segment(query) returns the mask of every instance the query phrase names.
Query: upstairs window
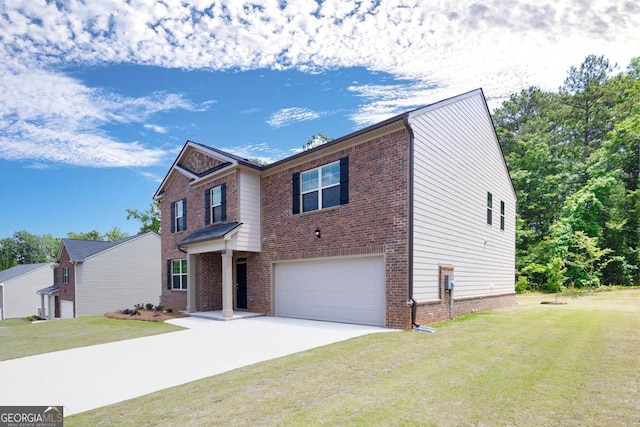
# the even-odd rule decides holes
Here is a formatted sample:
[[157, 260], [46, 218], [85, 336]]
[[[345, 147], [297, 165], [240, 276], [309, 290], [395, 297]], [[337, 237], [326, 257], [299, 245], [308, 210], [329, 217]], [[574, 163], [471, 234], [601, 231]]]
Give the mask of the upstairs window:
[[63, 283], [65, 284], [69, 283], [69, 267], [63, 267]]
[[300, 173], [293, 174], [293, 213], [307, 212], [331, 207], [348, 203], [348, 158], [346, 157], [338, 161]]
[[226, 220], [226, 184], [225, 183], [205, 191], [205, 224], [211, 224], [221, 222]]
[[488, 192], [487, 195], [487, 212], [486, 216], [487, 224], [490, 225], [492, 224], [492, 193]]
[[172, 203], [171, 208], [171, 213], [172, 217], [171, 224], [171, 232], [178, 232], [186, 230], [187, 226], [186, 215], [187, 212], [186, 199], [182, 199], [182, 200]]
[[502, 201], [500, 203], [500, 228], [501, 230], [505, 230], [505, 203], [506, 202]]

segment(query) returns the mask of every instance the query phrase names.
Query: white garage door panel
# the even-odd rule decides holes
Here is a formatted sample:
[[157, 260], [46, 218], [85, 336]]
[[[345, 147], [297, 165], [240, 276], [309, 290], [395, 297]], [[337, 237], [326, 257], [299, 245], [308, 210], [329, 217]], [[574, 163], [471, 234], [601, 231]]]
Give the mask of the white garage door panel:
[[354, 258], [304, 261], [276, 264], [275, 269], [276, 303], [276, 314], [280, 316], [383, 326], [385, 325], [385, 273], [383, 257]]
[[74, 316], [74, 305], [73, 301], [64, 300], [60, 300], [61, 318], [73, 318]]

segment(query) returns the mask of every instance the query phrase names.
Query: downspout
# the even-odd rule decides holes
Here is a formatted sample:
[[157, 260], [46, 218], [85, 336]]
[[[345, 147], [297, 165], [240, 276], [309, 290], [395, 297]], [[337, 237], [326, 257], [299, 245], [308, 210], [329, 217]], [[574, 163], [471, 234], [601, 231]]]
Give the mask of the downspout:
[[417, 304], [413, 294], [414, 291], [413, 286], [413, 230], [414, 202], [413, 204], [414, 196], [414, 133], [409, 121], [409, 115], [405, 113], [403, 120], [406, 127], [409, 133], [409, 183], [408, 230], [408, 287], [408, 294], [411, 307], [411, 326], [418, 329], [420, 325], [416, 323], [417, 311]]
[[4, 284], [0, 284], [0, 297], [1, 301], [0, 308], [0, 320], [5, 320], [5, 312], [4, 307], [5, 309], [4, 298]]
[[414, 330], [434, 333], [438, 330], [425, 326], [421, 326], [416, 322], [417, 312], [417, 303], [414, 297], [413, 274], [413, 230], [414, 208], [414, 135], [412, 127], [410, 126], [408, 113], [404, 115], [404, 123], [410, 134], [409, 143], [409, 196], [408, 235], [408, 266], [409, 270], [408, 285], [409, 303], [411, 306], [411, 323]]

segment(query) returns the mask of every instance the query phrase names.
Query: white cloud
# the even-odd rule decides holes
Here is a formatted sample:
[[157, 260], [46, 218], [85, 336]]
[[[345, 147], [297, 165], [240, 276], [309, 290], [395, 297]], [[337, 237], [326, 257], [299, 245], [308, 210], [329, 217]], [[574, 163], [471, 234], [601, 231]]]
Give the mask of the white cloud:
[[[100, 93], [49, 71], [65, 63], [84, 64], [133, 63], [186, 69], [237, 70], [265, 68], [278, 69], [293, 68], [310, 72], [328, 68], [359, 67], [386, 72], [409, 83], [380, 87], [354, 85], [349, 89], [363, 97], [362, 107], [351, 117], [356, 124], [368, 124], [411, 106], [422, 105], [481, 86], [494, 103], [531, 84], [547, 89], [557, 89], [570, 66], [580, 64], [588, 54], [605, 55], [614, 62], [626, 65], [640, 45], [640, 6], [627, 0], [599, 0], [589, 1], [559, 0], [546, 4], [531, 0], [515, 0], [507, 5], [503, 0], [390, 0], [384, 1], [327, 0], [321, 3], [310, 0], [257, 0], [248, 4], [234, 0], [212, 1], [140, 0], [133, 2], [122, 0], [51, 2], [40, 0], [14, 0], [0, 3], [0, 56], [13, 81], [32, 87], [27, 95], [36, 96], [36, 87], [43, 87], [42, 106], [2, 94], [1, 104], [11, 114], [4, 116], [0, 152], [6, 152], [9, 138], [37, 136], [27, 124], [41, 123], [43, 130], [58, 127], [71, 130], [67, 141], [106, 139], [107, 145], [121, 154], [101, 159], [100, 165], [127, 163], [126, 145], [94, 130], [107, 122], [143, 121], [156, 111], [170, 108], [167, 103], [178, 101], [173, 107], [188, 108], [188, 104], [177, 95], [161, 94], [135, 100]], [[302, 109], [284, 109], [270, 119], [271, 126], [285, 126], [293, 121], [313, 119], [317, 113]], [[154, 162], [161, 153], [133, 144], [131, 150], [144, 163]], [[64, 82], [60, 90], [45, 83], [54, 80]], [[78, 106], [70, 105], [77, 95], [83, 100]], [[28, 76], [43, 78], [41, 83], [26, 80]], [[56, 105], [61, 98], [65, 109]]]
[[265, 143], [258, 143], [256, 144], [247, 144], [240, 146], [235, 146], [222, 148], [222, 150], [247, 159], [258, 159], [263, 162], [272, 163], [296, 153], [298, 150], [285, 151], [274, 148]]
[[154, 131], [154, 132], [163, 134], [168, 132], [167, 128], [162, 126], [151, 124], [143, 124], [144, 128]]
[[[148, 166], [160, 163], [166, 154], [163, 149], [148, 148], [136, 141], [118, 141], [100, 129], [110, 123], [141, 123], [156, 113], [173, 109], [192, 109], [191, 105], [179, 95], [166, 93], [154, 93], [147, 97], [131, 98], [87, 87], [72, 78], [56, 73], [39, 70], [29, 71], [15, 71], [0, 67], [0, 158], [15, 160], [29, 160], [37, 162], [52, 162], [97, 167]], [[162, 133], [162, 127], [147, 124], [144, 126]]]
[[267, 122], [271, 126], [277, 128], [290, 125], [290, 124], [298, 122], [312, 120], [320, 117], [321, 114], [305, 108], [295, 107], [291, 107], [289, 108], [285, 108], [277, 111], [271, 115]]

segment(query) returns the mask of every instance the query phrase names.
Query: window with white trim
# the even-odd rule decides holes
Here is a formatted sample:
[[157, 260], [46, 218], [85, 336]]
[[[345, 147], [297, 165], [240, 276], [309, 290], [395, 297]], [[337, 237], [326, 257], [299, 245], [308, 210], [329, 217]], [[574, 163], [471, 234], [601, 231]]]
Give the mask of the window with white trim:
[[223, 183], [215, 187], [205, 189], [204, 195], [205, 207], [205, 224], [207, 225], [226, 221], [226, 183]]
[[182, 199], [174, 204], [174, 230], [177, 232], [186, 230], [185, 209], [186, 200]]
[[301, 173], [302, 212], [306, 212], [336, 206], [340, 204], [340, 162], [335, 162], [330, 164]]
[[504, 201], [500, 201], [500, 228], [501, 230], [505, 230], [505, 203]]
[[186, 290], [188, 277], [187, 270], [187, 259], [175, 259], [171, 261], [171, 289], [176, 290]]
[[301, 172], [295, 172], [292, 176], [292, 213], [295, 214], [323, 209], [339, 205], [345, 205], [349, 203], [349, 157], [343, 157], [337, 161], [312, 169]]
[[69, 267], [63, 267], [63, 283], [65, 284], [69, 283]]
[[486, 220], [488, 225], [492, 225], [492, 193], [488, 192], [487, 195], [487, 207]]

